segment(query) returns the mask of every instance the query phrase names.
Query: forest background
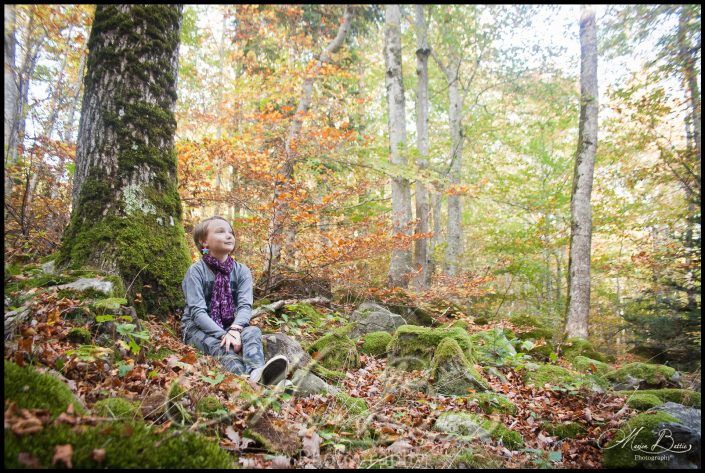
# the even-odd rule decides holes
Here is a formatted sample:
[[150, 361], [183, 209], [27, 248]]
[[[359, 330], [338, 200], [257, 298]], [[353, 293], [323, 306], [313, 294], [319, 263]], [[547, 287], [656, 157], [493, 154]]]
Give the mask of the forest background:
[[[406, 126], [406, 166], [390, 162], [385, 76], [383, 7], [357, 6], [345, 41], [315, 73], [308, 108], [292, 141], [289, 137], [307, 72], [338, 31], [342, 16], [338, 5], [186, 5], [183, 11], [176, 106], [178, 178], [185, 234], [194, 262], [199, 256], [189, 234], [197, 221], [217, 213], [230, 219], [238, 235], [235, 257], [252, 269], [255, 279], [262, 282], [274, 210], [284, 208], [289, 237], [281, 242], [281, 263], [304, 275], [326, 279], [337, 290], [390, 288], [392, 249], [411, 249], [415, 240], [429, 239], [431, 271], [428, 282], [413, 285], [412, 297], [427, 301], [440, 296], [453, 301], [474, 318], [497, 319], [524, 314], [546, 316], [562, 326], [565, 319], [572, 177], [577, 145], [580, 102], [578, 6], [427, 5], [428, 44], [436, 56], [429, 61], [428, 168], [420, 169], [416, 147], [416, 39], [413, 8], [404, 5], [401, 34]], [[700, 7], [694, 5], [598, 6], [599, 136], [592, 194], [593, 222], [591, 265], [590, 337], [603, 352], [617, 355], [630, 351], [692, 370], [700, 360]], [[15, 5], [10, 28], [5, 7], [5, 270], [55, 254], [69, 222], [77, 136], [89, 38], [94, 5]], [[430, 191], [430, 231], [398, 233], [392, 227], [391, 182], [394, 176], [408, 179], [413, 200], [415, 185], [424, 182]], [[460, 168], [455, 168], [448, 82], [440, 64], [458, 64], [462, 95]], [[275, 174], [292, 145], [297, 155], [291, 187], [274, 196]], [[449, 199], [458, 196], [460, 203], [460, 251], [449, 251]], [[8, 93], [8, 63], [12, 64], [17, 93]], [[8, 124], [8, 109], [17, 111]]]

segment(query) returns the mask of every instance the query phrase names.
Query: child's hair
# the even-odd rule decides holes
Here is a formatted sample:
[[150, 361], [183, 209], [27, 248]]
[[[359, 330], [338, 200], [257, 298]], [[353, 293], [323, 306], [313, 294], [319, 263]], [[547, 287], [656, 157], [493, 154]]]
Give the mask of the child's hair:
[[208, 232], [208, 227], [211, 221], [216, 220], [222, 220], [226, 222], [230, 226], [232, 231], [232, 226], [228, 220], [223, 217], [217, 215], [208, 218], [195, 225], [193, 232], [193, 238], [197, 248], [198, 248], [199, 252], [203, 249], [202, 243], [201, 242], [206, 240]]

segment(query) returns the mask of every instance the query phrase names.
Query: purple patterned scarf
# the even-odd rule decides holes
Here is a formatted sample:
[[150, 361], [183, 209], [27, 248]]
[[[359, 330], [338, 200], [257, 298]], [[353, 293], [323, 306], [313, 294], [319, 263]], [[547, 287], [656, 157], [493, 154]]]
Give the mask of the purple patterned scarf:
[[229, 276], [234, 266], [234, 261], [229, 255], [224, 263], [212, 256], [207, 254], [203, 256], [204, 262], [215, 272], [215, 279], [211, 298], [210, 313], [211, 318], [222, 328], [229, 327], [234, 320], [234, 314], [235, 310], [233, 300], [233, 296], [230, 289]]

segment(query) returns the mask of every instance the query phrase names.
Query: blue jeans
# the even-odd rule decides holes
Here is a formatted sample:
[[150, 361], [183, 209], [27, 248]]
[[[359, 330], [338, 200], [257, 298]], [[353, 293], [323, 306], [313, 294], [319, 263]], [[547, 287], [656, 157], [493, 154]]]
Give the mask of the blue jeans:
[[239, 375], [248, 374], [253, 370], [264, 365], [264, 356], [262, 342], [262, 336], [260, 328], [255, 326], [249, 326], [244, 328], [241, 333], [241, 337], [242, 349], [239, 355], [232, 352], [232, 346], [227, 354], [224, 346], [220, 346], [222, 342], [222, 338], [216, 338], [205, 333], [197, 328], [192, 326], [190, 330], [184, 336], [186, 343], [195, 347], [204, 353], [217, 359], [228, 371]]

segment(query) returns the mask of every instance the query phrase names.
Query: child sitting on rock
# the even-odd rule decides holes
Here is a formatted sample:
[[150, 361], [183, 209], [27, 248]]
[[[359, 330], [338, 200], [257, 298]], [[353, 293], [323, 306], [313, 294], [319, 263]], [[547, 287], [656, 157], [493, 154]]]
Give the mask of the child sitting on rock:
[[231, 225], [223, 217], [215, 216], [202, 221], [194, 227], [193, 239], [203, 256], [199, 261], [191, 265], [182, 282], [186, 303], [181, 323], [184, 343], [194, 346], [204, 353], [216, 357], [228, 371], [240, 375], [247, 374], [251, 381], [267, 385], [280, 383], [287, 377], [288, 361], [284, 355], [273, 356], [265, 365], [261, 331], [257, 326], [248, 326], [252, 316], [253, 286], [251, 270], [245, 265], [229, 257], [235, 246], [235, 239]]

